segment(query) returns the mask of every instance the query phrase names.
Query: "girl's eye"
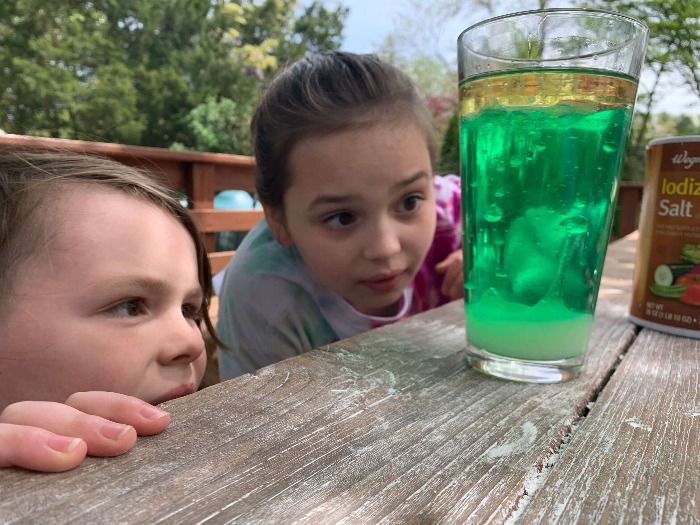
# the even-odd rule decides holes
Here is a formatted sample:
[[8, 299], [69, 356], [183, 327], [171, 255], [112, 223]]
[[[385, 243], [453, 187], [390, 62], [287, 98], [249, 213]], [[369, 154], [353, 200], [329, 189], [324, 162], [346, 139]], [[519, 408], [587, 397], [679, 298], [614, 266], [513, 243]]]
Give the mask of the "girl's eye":
[[130, 299], [132, 300], [125, 301], [111, 308], [110, 311], [115, 314], [124, 317], [135, 317], [144, 313], [145, 313], [145, 307], [142, 300], [137, 299]]
[[403, 200], [399, 206], [399, 212], [412, 212], [418, 209], [423, 199], [419, 196], [415, 195], [412, 195], [407, 197]]
[[186, 304], [182, 305], [181, 309], [183, 316], [187, 319], [191, 319], [197, 322], [201, 321], [202, 306], [193, 304]]
[[348, 212], [339, 212], [324, 219], [324, 223], [328, 226], [333, 229], [340, 229], [348, 226], [355, 222], [355, 217], [352, 213]]

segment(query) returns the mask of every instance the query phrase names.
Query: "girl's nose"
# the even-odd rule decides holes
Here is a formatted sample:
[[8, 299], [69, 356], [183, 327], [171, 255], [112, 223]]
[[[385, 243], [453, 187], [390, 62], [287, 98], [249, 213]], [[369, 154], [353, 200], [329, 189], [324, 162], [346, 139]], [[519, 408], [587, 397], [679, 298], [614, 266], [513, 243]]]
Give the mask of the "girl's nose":
[[387, 259], [395, 255], [401, 251], [401, 245], [400, 234], [398, 226], [394, 221], [388, 220], [383, 220], [378, 223], [375, 228], [371, 228], [368, 232], [368, 237], [365, 246], [365, 257], [369, 260], [378, 260]]
[[203, 337], [199, 328], [192, 319], [185, 318], [180, 312], [173, 314], [171, 322], [167, 324], [164, 328], [167, 332], [164, 336], [163, 342], [159, 354], [159, 360], [162, 365], [181, 365], [188, 364], [196, 360], [201, 356], [205, 349]]

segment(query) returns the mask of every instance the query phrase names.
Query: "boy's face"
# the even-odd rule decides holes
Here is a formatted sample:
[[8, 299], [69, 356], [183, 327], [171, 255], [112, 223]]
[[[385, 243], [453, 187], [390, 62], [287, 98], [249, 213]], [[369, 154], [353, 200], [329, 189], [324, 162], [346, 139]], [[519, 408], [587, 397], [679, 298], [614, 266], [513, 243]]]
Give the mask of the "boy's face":
[[306, 264], [322, 283], [348, 301], [356, 310], [369, 315], [387, 316], [395, 314], [403, 291], [419, 270], [432, 242], [435, 230], [436, 216], [431, 163], [425, 137], [414, 123], [404, 121], [391, 125], [383, 124], [301, 141], [290, 153], [291, 184], [284, 196], [284, 218], [279, 210], [266, 210], [273, 233], [282, 244], [296, 246]]
[[156, 206], [115, 191], [79, 188], [62, 194], [53, 209], [47, 213], [46, 239], [37, 241], [41, 245], [36, 256], [24, 265], [18, 279], [15, 296], [10, 299], [6, 316], [0, 320], [0, 410], [9, 403], [21, 400], [43, 400], [63, 402], [73, 392], [95, 390], [112, 391], [137, 397], [154, 404], [194, 392], [202, 379], [206, 361], [203, 338], [195, 320], [202, 301], [194, 243], [182, 224]]

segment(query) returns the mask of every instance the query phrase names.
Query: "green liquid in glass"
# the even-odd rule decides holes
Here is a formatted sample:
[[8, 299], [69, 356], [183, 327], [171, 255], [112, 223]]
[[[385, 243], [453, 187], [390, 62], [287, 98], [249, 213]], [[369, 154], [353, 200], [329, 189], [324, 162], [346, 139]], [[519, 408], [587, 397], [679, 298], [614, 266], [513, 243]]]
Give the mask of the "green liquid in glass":
[[480, 77], [461, 84], [461, 161], [464, 209], [465, 305], [468, 341], [475, 347], [497, 355], [530, 360], [556, 361], [581, 357], [586, 351], [607, 243], [621, 164], [630, 127], [636, 84], [631, 78], [592, 71], [557, 70], [512, 72]]

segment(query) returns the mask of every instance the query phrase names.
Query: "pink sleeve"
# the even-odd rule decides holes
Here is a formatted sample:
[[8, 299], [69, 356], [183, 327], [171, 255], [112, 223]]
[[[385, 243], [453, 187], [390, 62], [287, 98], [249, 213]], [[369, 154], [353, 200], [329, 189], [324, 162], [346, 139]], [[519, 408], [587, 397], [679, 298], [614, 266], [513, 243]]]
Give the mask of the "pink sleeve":
[[449, 297], [443, 295], [440, 291], [443, 277], [434, 270], [435, 265], [442, 261], [451, 253], [461, 248], [462, 241], [461, 187], [459, 177], [452, 175], [434, 176], [437, 220], [434, 239], [431, 247], [420, 269], [413, 282], [413, 290], [412, 313], [417, 313], [431, 309], [450, 301]]

